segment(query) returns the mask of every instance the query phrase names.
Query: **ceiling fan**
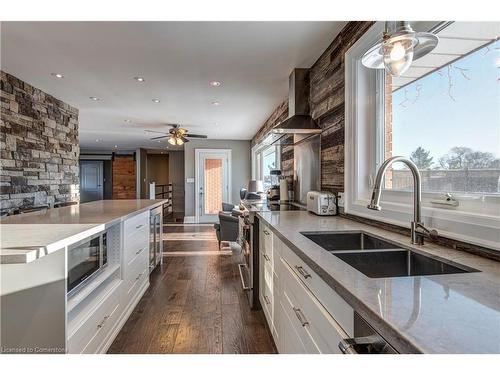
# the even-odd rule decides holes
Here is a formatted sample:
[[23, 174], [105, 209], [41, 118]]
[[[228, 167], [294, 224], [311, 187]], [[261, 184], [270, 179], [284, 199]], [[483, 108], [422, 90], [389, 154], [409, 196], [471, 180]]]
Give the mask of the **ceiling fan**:
[[176, 145], [180, 146], [189, 141], [190, 140], [186, 138], [197, 138], [206, 139], [207, 137], [206, 135], [202, 135], [189, 133], [187, 129], [183, 128], [178, 124], [168, 124], [171, 128], [168, 133], [166, 132], [162, 132], [150, 130], [146, 130], [146, 132], [164, 134], [164, 135], [156, 137], [151, 138], [151, 140], [157, 140], [165, 138], [168, 138], [167, 142], [172, 145]]

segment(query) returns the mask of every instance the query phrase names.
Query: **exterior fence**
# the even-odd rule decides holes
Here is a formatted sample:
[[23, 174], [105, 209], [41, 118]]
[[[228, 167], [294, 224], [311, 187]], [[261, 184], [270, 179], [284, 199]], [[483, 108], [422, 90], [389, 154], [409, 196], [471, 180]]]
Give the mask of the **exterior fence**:
[[[480, 193], [500, 193], [500, 169], [463, 169], [461, 170], [421, 170], [422, 182], [422, 191], [449, 192]], [[413, 190], [413, 180], [410, 169], [400, 170], [392, 169], [392, 189], [399, 190]], [[388, 181], [386, 187], [391, 188], [391, 181]], [[388, 179], [390, 179], [390, 174], [387, 175]]]

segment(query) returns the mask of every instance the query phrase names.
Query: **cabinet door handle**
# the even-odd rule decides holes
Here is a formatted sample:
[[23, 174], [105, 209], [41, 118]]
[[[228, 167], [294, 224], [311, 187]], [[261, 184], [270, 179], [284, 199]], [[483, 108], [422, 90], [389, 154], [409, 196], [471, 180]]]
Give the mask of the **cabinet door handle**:
[[144, 248], [140, 249], [135, 253], [137, 255], [141, 253]]
[[264, 257], [266, 261], [270, 261], [270, 260], [269, 256], [265, 253], [264, 252], [263, 257]]
[[299, 308], [293, 307], [293, 309], [297, 318], [303, 327], [304, 327], [310, 324], [309, 323], [302, 312]]
[[311, 274], [308, 273], [302, 266], [298, 266], [296, 265], [295, 267], [298, 272], [306, 279], [312, 277]]
[[110, 316], [111, 315], [108, 315], [104, 316], [104, 317], [100, 324], [97, 325], [97, 328], [100, 329], [105, 325], [106, 321]]
[[142, 224], [137, 226], [134, 228], [139, 229], [145, 225]]
[[136, 278], [136, 280], [139, 280], [143, 273], [140, 273]]
[[270, 235], [270, 234], [267, 230], [263, 230], [263, 233], [266, 235]]
[[265, 303], [269, 305], [270, 304], [270, 300], [268, 296], [266, 295], [264, 295], [264, 299]]

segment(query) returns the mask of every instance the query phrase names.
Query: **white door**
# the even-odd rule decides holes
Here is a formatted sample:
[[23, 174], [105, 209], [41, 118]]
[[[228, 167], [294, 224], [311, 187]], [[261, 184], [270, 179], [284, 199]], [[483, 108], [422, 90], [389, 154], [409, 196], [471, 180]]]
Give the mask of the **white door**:
[[196, 170], [195, 201], [196, 221], [200, 223], [215, 222], [218, 220], [218, 212], [222, 210], [222, 202], [230, 202], [231, 192], [230, 179], [231, 150], [196, 149], [195, 154]]

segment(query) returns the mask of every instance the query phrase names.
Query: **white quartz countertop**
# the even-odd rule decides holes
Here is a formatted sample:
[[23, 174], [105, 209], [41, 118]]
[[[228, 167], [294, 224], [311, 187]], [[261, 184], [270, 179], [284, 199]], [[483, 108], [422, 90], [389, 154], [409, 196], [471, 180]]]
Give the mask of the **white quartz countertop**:
[[110, 226], [142, 212], [158, 206], [166, 202], [165, 200], [102, 200], [48, 210], [5, 217], [0, 220], [0, 263], [27, 263], [101, 231]]
[[[500, 353], [500, 263], [468, 253], [429, 243], [422, 246], [411, 245], [409, 237], [339, 217], [320, 217], [307, 212], [287, 211], [283, 212], [262, 212], [257, 215], [271, 226], [272, 231], [376, 329], [388, 341], [399, 351], [405, 353]], [[430, 276], [383, 278], [369, 278], [301, 234], [302, 231], [353, 231], [360, 230], [394, 242], [403, 248], [414, 249], [422, 254], [441, 258], [482, 271], [480, 272]]]

